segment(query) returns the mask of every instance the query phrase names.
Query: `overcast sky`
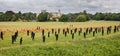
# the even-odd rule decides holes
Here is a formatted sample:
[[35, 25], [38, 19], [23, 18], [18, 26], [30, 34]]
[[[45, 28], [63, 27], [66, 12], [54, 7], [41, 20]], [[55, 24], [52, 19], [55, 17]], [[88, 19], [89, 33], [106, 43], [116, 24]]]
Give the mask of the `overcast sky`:
[[120, 12], [120, 0], [0, 0], [0, 11], [3, 11], [4, 12], [8, 10], [11, 10], [15, 12], [21, 11], [22, 12], [32, 12], [39, 13], [40, 11], [45, 9], [46, 10], [50, 12], [55, 12], [59, 10], [60, 9], [62, 13], [68, 13], [83, 12], [81, 11], [85, 10], [90, 13], [103, 12], [113, 12], [117, 13], [115, 12]]

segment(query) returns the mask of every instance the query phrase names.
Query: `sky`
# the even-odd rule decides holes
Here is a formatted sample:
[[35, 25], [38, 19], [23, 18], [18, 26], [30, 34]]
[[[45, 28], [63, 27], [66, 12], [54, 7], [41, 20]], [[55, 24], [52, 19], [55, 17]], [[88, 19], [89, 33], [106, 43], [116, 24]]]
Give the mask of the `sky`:
[[106, 12], [119, 13], [120, 11], [120, 0], [0, 0], [0, 12], [4, 12], [8, 10], [11, 10], [15, 12], [21, 11], [22, 12], [31, 12], [38, 13], [42, 11], [40, 10], [47, 10], [49, 12], [58, 12], [59, 8], [61, 11], [61, 13], [78, 13], [83, 11], [84, 10], [85, 10], [89, 13], [104, 12], [102, 13]]

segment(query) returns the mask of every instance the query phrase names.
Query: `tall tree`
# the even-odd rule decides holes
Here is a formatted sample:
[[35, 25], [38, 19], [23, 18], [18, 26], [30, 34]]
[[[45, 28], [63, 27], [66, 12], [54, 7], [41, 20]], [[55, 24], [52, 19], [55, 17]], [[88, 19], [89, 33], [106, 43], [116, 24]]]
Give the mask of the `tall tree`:
[[4, 17], [5, 17], [5, 21], [13, 21], [10, 19], [13, 19], [15, 13], [12, 11], [6, 11]]
[[50, 14], [47, 12], [41, 12], [38, 16], [38, 18], [37, 16], [38, 21], [47, 21], [48, 20], [48, 16]]

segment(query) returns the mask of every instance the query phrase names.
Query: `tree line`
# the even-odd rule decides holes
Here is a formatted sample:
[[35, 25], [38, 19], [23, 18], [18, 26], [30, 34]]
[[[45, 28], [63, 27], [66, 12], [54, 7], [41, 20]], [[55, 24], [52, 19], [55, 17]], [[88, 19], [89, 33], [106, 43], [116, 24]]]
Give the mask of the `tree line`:
[[[116, 21], [120, 21], [120, 13], [104, 13], [98, 12], [94, 14], [87, 13], [87, 12], [85, 9], [83, 12], [77, 13], [62, 14], [62, 15], [59, 19], [59, 21], [64, 22], [83, 22], [91, 20], [109, 20]], [[37, 15], [36, 13], [29, 12], [25, 13], [21, 13], [21, 11], [20, 11], [17, 13], [16, 13], [12, 11], [8, 11], [4, 12], [0, 12], [0, 21], [40, 21], [38, 22], [45, 21], [52, 21], [48, 18], [50, 18], [51, 15], [52, 17], [51, 13], [47, 12], [42, 12]], [[54, 19], [53, 21], [55, 21]]]
[[98, 12], [94, 14], [87, 13], [85, 9], [83, 12], [77, 13], [71, 13], [64, 15], [61, 16], [60, 21], [67, 22], [82, 22], [92, 20], [103, 20], [116, 21], [120, 21], [120, 13], [104, 13]]

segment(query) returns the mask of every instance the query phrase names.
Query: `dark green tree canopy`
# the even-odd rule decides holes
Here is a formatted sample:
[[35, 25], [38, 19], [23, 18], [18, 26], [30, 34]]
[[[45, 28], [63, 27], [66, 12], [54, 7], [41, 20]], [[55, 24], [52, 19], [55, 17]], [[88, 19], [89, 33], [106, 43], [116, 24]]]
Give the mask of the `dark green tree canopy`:
[[67, 15], [62, 15], [59, 20], [63, 22], [67, 22], [69, 18], [68, 17]]
[[49, 13], [47, 12], [41, 12], [38, 16], [38, 18], [37, 16], [38, 21], [48, 21], [48, 17]]
[[[120, 21], [120, 13], [104, 13], [98, 12], [94, 14], [92, 14], [88, 13], [85, 9], [83, 12], [75, 13], [63, 14], [59, 19], [59, 21], [66, 22], [73, 22], [77, 21], [81, 22], [81, 21], [96, 20], [109, 20], [112, 21], [110, 20], [116, 21]], [[47, 12], [43, 12], [38, 15], [35, 13], [29, 12], [23, 13], [20, 11], [16, 13], [12, 11], [8, 11], [4, 12], [0, 12], [0, 21], [50, 21], [49, 17], [50, 19], [50, 16], [53, 16], [51, 14]]]

